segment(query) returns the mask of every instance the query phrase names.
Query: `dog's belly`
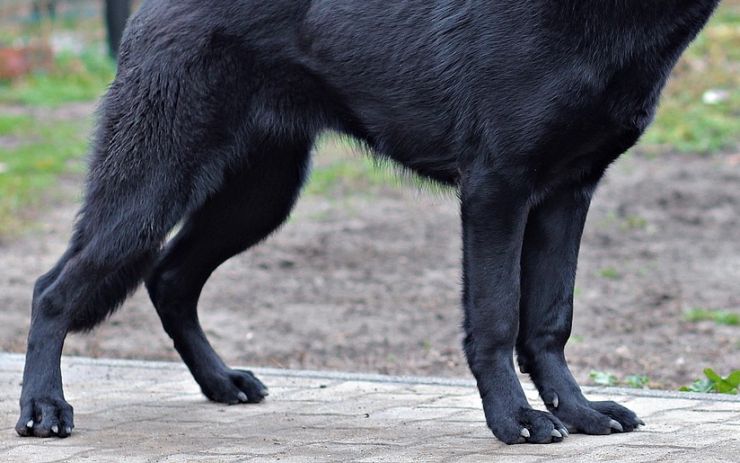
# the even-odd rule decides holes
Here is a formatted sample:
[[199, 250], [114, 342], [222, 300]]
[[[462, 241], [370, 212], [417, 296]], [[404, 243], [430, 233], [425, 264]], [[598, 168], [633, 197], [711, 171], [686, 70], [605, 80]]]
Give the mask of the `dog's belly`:
[[[470, 159], [489, 158], [491, 163], [523, 171], [538, 189], [601, 172], [615, 159], [634, 144], [650, 122], [665, 77], [659, 67], [635, 60], [610, 59], [594, 63], [588, 49], [575, 50], [567, 36], [559, 40], [529, 41], [526, 32], [529, 22], [515, 28], [500, 18], [508, 33], [487, 37], [473, 32], [488, 29], [461, 13], [445, 20], [444, 24], [433, 20], [433, 8], [421, 2], [383, 6], [373, 1], [366, 6], [379, 14], [357, 18], [354, 4], [317, 2], [307, 10], [294, 49], [299, 66], [326, 85], [347, 118], [335, 117], [335, 126], [369, 143], [377, 152], [422, 175], [452, 184]], [[387, 28], [385, 22], [398, 17], [405, 27]]]

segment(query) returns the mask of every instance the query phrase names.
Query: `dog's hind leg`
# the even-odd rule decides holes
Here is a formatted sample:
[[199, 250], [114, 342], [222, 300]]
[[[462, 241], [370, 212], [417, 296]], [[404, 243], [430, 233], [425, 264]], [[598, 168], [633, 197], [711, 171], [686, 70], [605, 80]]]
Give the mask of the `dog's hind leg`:
[[[51, 271], [39, 279], [35, 287], [21, 398], [21, 416], [15, 428], [20, 435], [44, 437], [53, 436], [66, 437], [74, 427], [72, 409], [64, 399], [60, 365], [60, 357], [67, 332], [90, 329], [111, 313], [138, 284], [156, 254], [159, 243], [166, 232], [175, 222], [174, 215], [184, 210], [183, 202], [169, 196], [166, 188], [149, 186], [145, 194], [162, 201], [172, 200], [172, 214], [157, 216], [158, 212], [144, 206], [136, 199], [129, 197], [94, 207], [105, 219], [93, 226], [96, 220], [83, 212], [68, 251]], [[85, 207], [89, 210], [98, 201], [90, 199]], [[116, 220], [114, 214], [120, 214]]]
[[[250, 93], [244, 91], [245, 71], [244, 59], [232, 48], [214, 46], [205, 59], [194, 51], [156, 49], [163, 53], [172, 52], [172, 60], [133, 59], [130, 42], [124, 46], [118, 74], [103, 102], [92, 154], [85, 198], [68, 250], [54, 268], [39, 279], [35, 287], [20, 403], [21, 413], [15, 430], [22, 436], [68, 436], [73, 427], [73, 413], [63, 394], [60, 359], [65, 338], [69, 332], [89, 330], [108, 316], [141, 281], [154, 262], [166, 233], [188, 212], [202, 204], [210, 193], [219, 189], [226, 170], [239, 157], [231, 147], [245, 123], [243, 111]], [[140, 39], [161, 36], [156, 34], [133, 35]], [[147, 44], [138, 44], [140, 50], [148, 50]]]
[[306, 172], [311, 144], [311, 140], [277, 141], [266, 142], [263, 138], [262, 144], [249, 148], [249, 163], [228, 176], [222, 189], [206, 201], [204, 205], [191, 214], [178, 234], [167, 246], [146, 283], [151, 299], [157, 310], [165, 330], [174, 341], [174, 345], [204, 393], [210, 400], [231, 404], [243, 402], [259, 403], [267, 393], [266, 387], [249, 371], [229, 369], [211, 346], [199, 323], [197, 312], [198, 301], [202, 288], [213, 271], [226, 260], [261, 241], [282, 224], [289, 214], [300, 189]]
[[572, 430], [592, 434], [608, 434], [612, 432], [633, 431], [641, 422], [633, 412], [613, 402], [590, 402], [584, 398], [566, 363], [564, 348], [570, 335], [573, 312], [573, 295], [579, 246], [593, 188], [592, 183], [586, 186], [570, 186], [561, 188], [530, 212], [526, 228], [522, 257], [520, 327], [517, 343], [518, 362], [522, 371], [530, 374], [549, 410]]

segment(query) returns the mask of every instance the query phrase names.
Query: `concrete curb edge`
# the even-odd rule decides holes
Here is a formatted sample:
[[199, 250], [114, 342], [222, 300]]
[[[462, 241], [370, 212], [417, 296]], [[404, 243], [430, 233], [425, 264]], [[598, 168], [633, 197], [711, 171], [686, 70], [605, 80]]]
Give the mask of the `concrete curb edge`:
[[[390, 384], [405, 384], [475, 388], [475, 381], [471, 379], [409, 376], [396, 376], [367, 373], [358, 373], [327, 371], [302, 370], [256, 367], [244, 367], [264, 376], [274, 376], [315, 379], [331, 381], [351, 381], [372, 382]], [[722, 402], [740, 402], [740, 396], [721, 394], [712, 394], [657, 390], [585, 386], [581, 389], [588, 394], [627, 396]], [[121, 368], [185, 370], [185, 365], [176, 362], [117, 359], [63, 356], [63, 365], [78, 365], [101, 364]], [[25, 357], [21, 354], [0, 352], [0, 370], [5, 362], [14, 363], [23, 362]]]

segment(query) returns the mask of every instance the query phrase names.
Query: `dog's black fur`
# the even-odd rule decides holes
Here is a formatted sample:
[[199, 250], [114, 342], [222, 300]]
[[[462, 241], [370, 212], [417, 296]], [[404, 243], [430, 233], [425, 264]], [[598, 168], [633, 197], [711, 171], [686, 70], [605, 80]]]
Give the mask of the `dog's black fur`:
[[[562, 353], [571, 329], [573, 289], [579, 243], [591, 196], [608, 165], [635, 143], [652, 118], [660, 92], [677, 58], [708, 19], [719, 0], [272, 0], [148, 0], [130, 21], [121, 49], [118, 75], [101, 104], [85, 200], [67, 253], [35, 286], [18, 433], [25, 436], [68, 436], [73, 428], [72, 408], [64, 401], [60, 368], [62, 346], [67, 332], [90, 329], [107, 317], [143, 279], [166, 330], [207, 397], [223, 403], [260, 402], [267, 390], [251, 373], [228, 368], [212, 349], [198, 323], [196, 305], [203, 284], [221, 263], [264, 239], [286, 219], [305, 179], [313, 142], [322, 130], [333, 129], [366, 142], [378, 155], [388, 157], [418, 174], [458, 188], [462, 204], [465, 331], [464, 350], [479, 387], [486, 419], [495, 436], [507, 443], [560, 441], [569, 429], [592, 434], [631, 431], [642, 423], [631, 411], [612, 402], [590, 402], [581, 394]], [[530, 374], [551, 414], [532, 409], [524, 396], [511, 359], [515, 348], [521, 369]], [[183, 218], [184, 228], [161, 250], [165, 235]]]

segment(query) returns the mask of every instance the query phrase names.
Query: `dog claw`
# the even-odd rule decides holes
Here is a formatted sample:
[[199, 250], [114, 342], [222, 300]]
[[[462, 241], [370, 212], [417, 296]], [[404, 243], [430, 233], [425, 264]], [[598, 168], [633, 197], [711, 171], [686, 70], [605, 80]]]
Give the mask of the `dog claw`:
[[558, 430], [554, 430], [551, 432], [551, 436], [557, 438], [561, 438], [564, 436]]
[[645, 426], [645, 422], [641, 419], [638, 419], [637, 421], [640, 426]]
[[238, 396], [239, 401], [243, 402], [247, 402], [248, 400], [248, 396], [243, 392], [239, 392]]
[[57, 434], [59, 433], [59, 429], [57, 425], [55, 425], [51, 427], [51, 431], [55, 434]]
[[33, 428], [34, 426], [34, 422], [33, 420], [29, 420], [26, 424], [26, 427], [29, 428]]
[[72, 428], [71, 427], [67, 427], [66, 426], [65, 431], [67, 435], [71, 434], [72, 430]]
[[557, 409], [559, 405], [559, 398], [557, 394], [555, 393], [553, 398], [552, 403], [553, 408]]
[[619, 432], [624, 432], [624, 430], [621, 424], [617, 421], [612, 419], [609, 423], [610, 428]]
[[525, 428], [524, 428], [520, 431], [520, 435], [524, 438], [530, 438], [531, 435], [530, 434], [529, 430]]
[[567, 437], [569, 436], [569, 432], [566, 428], [562, 428], [558, 431], [565, 437]]

